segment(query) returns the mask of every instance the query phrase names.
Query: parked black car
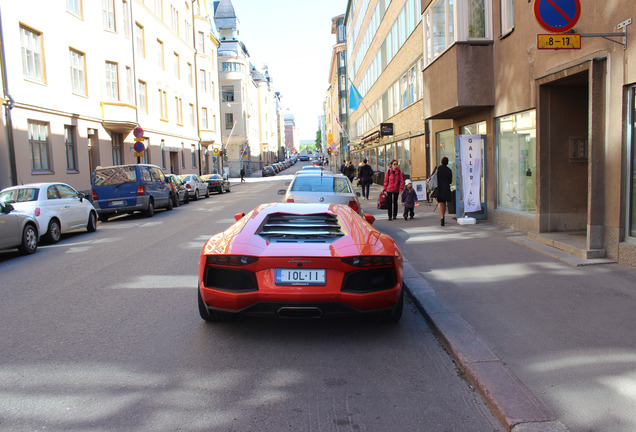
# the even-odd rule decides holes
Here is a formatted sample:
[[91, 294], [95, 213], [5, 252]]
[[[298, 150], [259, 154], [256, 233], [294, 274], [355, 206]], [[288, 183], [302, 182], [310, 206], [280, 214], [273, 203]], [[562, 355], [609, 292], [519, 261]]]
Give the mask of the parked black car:
[[209, 192], [216, 192], [220, 194], [231, 191], [230, 183], [229, 180], [224, 179], [220, 174], [207, 174], [200, 177], [207, 185]]
[[266, 166], [262, 168], [262, 177], [271, 176], [275, 176], [276, 174], [276, 172], [273, 166], [269, 165]]
[[171, 198], [173, 202], [173, 206], [176, 207], [181, 203], [186, 204], [189, 202], [189, 193], [182, 181], [174, 174], [166, 174], [166, 180], [170, 183], [171, 187]]

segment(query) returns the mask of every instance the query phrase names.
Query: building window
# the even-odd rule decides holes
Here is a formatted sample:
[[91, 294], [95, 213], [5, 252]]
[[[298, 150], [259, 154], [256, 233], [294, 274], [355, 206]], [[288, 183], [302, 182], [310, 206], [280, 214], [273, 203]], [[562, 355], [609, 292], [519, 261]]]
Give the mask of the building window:
[[154, 0], [154, 10], [156, 15], [162, 20], [163, 20], [163, 0]]
[[205, 92], [207, 91], [207, 86], [206, 71], [202, 69], [199, 72], [199, 90]]
[[194, 105], [193, 104], [189, 104], [189, 123], [191, 126], [195, 126], [194, 107]]
[[191, 147], [191, 154], [192, 164], [192, 168], [196, 168], [197, 166], [197, 155], [196, 148], [195, 144], [192, 144]]
[[162, 139], [160, 143], [161, 158], [161, 162], [162, 164], [161, 166], [164, 170], [166, 167], [166, 156], [165, 145], [165, 141]]
[[199, 54], [205, 54], [205, 36], [204, 32], [199, 31], [197, 34], [197, 42], [196, 49]]
[[206, 107], [202, 107], [201, 110], [201, 125], [202, 129], [208, 129], [208, 110]]
[[70, 62], [70, 72], [71, 76], [72, 92], [78, 94], [82, 95], [86, 95], [86, 91], [85, 66], [85, 61], [84, 54], [78, 51], [71, 49], [69, 50]]
[[232, 129], [234, 125], [233, 113], [226, 113], [225, 116], [225, 129]]
[[232, 86], [222, 86], [222, 101], [225, 102], [233, 102], [235, 101], [234, 96], [234, 87]]
[[126, 66], [126, 88], [127, 100], [130, 104], [134, 104], [134, 86], [133, 79], [132, 68]]
[[65, 125], [64, 129], [65, 135], [65, 147], [66, 151], [67, 171], [77, 172], [76, 149], [76, 141], [75, 136], [76, 130], [75, 126]]
[[501, 0], [501, 31], [502, 35], [509, 33], [514, 27], [514, 0]]
[[182, 99], [178, 97], [175, 97], [176, 111], [176, 121], [178, 125], [183, 125], [183, 106]]
[[144, 148], [143, 156], [140, 157], [140, 163], [149, 164], [151, 163], [150, 158], [150, 145], [149, 138], [144, 136], [143, 140], [145, 149]]
[[165, 90], [159, 89], [158, 91], [160, 106], [160, 119], [167, 121], [168, 120], [167, 109], [167, 94]]
[[102, 13], [103, 23], [104, 29], [112, 31], [116, 31], [115, 23], [114, 0], [102, 0]]
[[165, 66], [164, 59], [164, 45], [162, 41], [158, 39], [157, 40], [156, 52], [157, 56], [157, 66], [163, 70], [165, 69], [164, 64]]
[[137, 53], [140, 57], [144, 58], [146, 57], [145, 52], [144, 28], [141, 24], [140, 24], [135, 22], [135, 48]]
[[108, 60], [105, 64], [106, 86], [106, 94], [108, 99], [115, 100], [119, 100], [119, 95], [118, 72], [118, 64], [113, 62], [108, 62]]
[[111, 147], [112, 153], [113, 165], [120, 165], [123, 163], [122, 150], [123, 142], [123, 138], [121, 133], [112, 133], [112, 149]]
[[187, 65], [188, 84], [189, 84], [191, 88], [193, 85], [193, 71], [192, 64], [188, 62]]
[[66, 0], [67, 10], [69, 12], [81, 18], [81, 0]]
[[174, 32], [178, 35], [179, 33], [179, 15], [177, 9], [172, 5], [170, 6], [171, 10], [171, 27]]
[[33, 30], [21, 26], [20, 30], [23, 72], [26, 77], [41, 81], [44, 80], [42, 51], [42, 34]]
[[41, 123], [28, 121], [28, 136], [31, 158], [31, 166], [32, 172], [37, 172], [50, 171], [48, 135], [48, 123]]
[[180, 79], [180, 58], [179, 54], [175, 52], [174, 55], [174, 74], [175, 78]]
[[536, 111], [532, 110], [522, 113], [503, 117], [496, 119], [497, 182], [497, 207], [531, 213], [536, 213], [536, 176], [537, 172], [536, 157]]
[[242, 63], [236, 62], [223, 62], [222, 65], [222, 71], [225, 72], [234, 72], [236, 71], [241, 72], [245, 71], [245, 67]]
[[146, 82], [139, 80], [138, 83], [138, 104], [137, 106], [140, 111], [144, 113], [148, 113], [147, 94], [147, 86]]
[[122, 0], [122, 8], [123, 12], [122, 17], [123, 24], [124, 34], [127, 39], [130, 39], [130, 12], [128, 4], [128, 0]]

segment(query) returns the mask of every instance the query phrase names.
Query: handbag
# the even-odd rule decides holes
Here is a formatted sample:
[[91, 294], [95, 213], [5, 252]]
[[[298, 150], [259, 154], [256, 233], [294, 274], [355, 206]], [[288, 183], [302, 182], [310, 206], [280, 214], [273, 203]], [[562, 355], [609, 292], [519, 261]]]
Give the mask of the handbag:
[[377, 208], [380, 209], [387, 209], [386, 201], [387, 199], [385, 194], [381, 192], [378, 199], [377, 204]]
[[437, 171], [437, 167], [436, 167], [432, 174], [430, 178], [426, 180], [426, 187], [428, 192], [433, 192], [437, 187], [438, 189]]
[[431, 191], [430, 196], [432, 198], [437, 198], [439, 193], [439, 188], [437, 187]]

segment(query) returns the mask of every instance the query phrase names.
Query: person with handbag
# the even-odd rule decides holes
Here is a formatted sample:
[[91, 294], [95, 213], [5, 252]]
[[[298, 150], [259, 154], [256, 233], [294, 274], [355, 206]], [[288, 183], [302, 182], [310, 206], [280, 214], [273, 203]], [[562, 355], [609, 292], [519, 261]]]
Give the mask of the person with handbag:
[[386, 193], [387, 197], [388, 220], [390, 221], [396, 219], [398, 210], [398, 198], [400, 193], [404, 188], [404, 178], [402, 173], [398, 166], [399, 164], [397, 160], [391, 160], [390, 166], [385, 175], [383, 186], [383, 193]]
[[452, 183], [452, 170], [447, 166], [449, 162], [448, 157], [443, 157], [441, 161], [441, 165], [436, 168], [437, 174], [437, 196], [435, 196], [438, 202], [438, 206], [440, 218], [440, 225], [445, 227], [445, 215], [447, 207], [447, 202], [451, 200], [451, 190], [450, 186]]

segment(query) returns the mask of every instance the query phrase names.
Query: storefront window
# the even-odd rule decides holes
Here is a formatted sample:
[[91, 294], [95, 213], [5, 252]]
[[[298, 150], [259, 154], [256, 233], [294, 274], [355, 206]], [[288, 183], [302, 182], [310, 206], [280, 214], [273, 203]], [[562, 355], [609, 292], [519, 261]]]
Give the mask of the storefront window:
[[441, 160], [443, 157], [447, 157], [449, 161], [448, 167], [455, 173], [455, 139], [453, 130], [450, 129], [445, 131], [439, 132], [436, 134], [437, 156], [436, 161], [436, 166], [441, 164]]
[[390, 144], [386, 146], [386, 152], [385, 157], [386, 163], [386, 167], [387, 171], [390, 167], [389, 165], [391, 161], [391, 160], [396, 159], [395, 152], [395, 144]]
[[378, 168], [377, 166], [378, 171], [382, 172], [386, 172], [387, 168], [387, 163], [385, 160], [385, 148], [386, 147], [382, 146], [378, 148]]
[[377, 153], [376, 149], [371, 149], [369, 152], [369, 163], [375, 172], [376, 171], [378, 170], [377, 165]]
[[497, 170], [497, 207], [532, 213], [536, 213], [536, 178], [537, 174], [536, 157], [536, 112], [532, 110], [527, 112], [500, 118], [496, 120]]
[[398, 143], [397, 146], [397, 158], [399, 164], [400, 169], [403, 173], [411, 175], [410, 145], [410, 141], [406, 140]]

